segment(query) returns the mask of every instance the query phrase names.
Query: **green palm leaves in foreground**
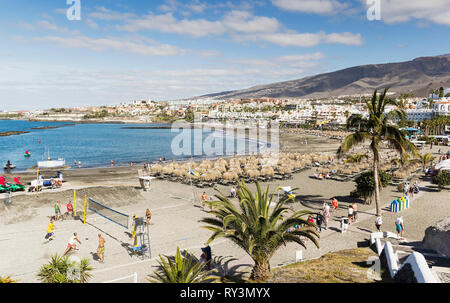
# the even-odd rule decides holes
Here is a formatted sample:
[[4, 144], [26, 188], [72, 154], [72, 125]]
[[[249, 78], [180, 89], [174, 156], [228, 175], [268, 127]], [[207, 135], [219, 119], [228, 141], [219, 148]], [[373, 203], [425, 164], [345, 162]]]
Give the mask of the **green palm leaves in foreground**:
[[388, 88], [386, 88], [383, 93], [378, 96], [376, 89], [371, 100], [366, 102], [368, 114], [367, 118], [362, 117], [362, 115], [354, 115], [349, 118], [347, 122], [347, 128], [352, 128], [356, 129], [353, 134], [348, 135], [342, 142], [337, 152], [340, 157], [355, 146], [362, 144], [367, 141], [370, 141], [370, 149], [373, 155], [373, 170], [375, 186], [374, 187], [374, 197], [376, 202], [377, 216], [381, 216], [381, 206], [379, 190], [380, 190], [380, 181], [378, 173], [380, 158], [379, 154], [380, 150], [379, 144], [382, 142], [388, 142], [392, 148], [399, 152], [402, 158], [407, 154], [417, 155], [417, 149], [411, 142], [406, 139], [404, 134], [399, 129], [396, 125], [389, 123], [390, 118], [405, 119], [406, 113], [402, 110], [393, 110], [385, 114], [385, 109], [386, 105], [396, 105], [395, 101], [386, 98]]
[[[216, 217], [203, 218], [199, 221], [209, 225], [203, 227], [213, 232], [207, 243], [211, 242], [220, 237], [228, 238], [248, 253], [254, 262], [251, 279], [258, 281], [266, 280], [270, 275], [270, 259], [277, 250], [288, 242], [294, 242], [306, 248], [303, 237], [310, 240], [318, 247], [317, 239], [320, 235], [314, 230], [315, 225], [302, 218], [306, 215], [314, 213], [303, 210], [292, 213], [291, 209], [284, 206], [287, 201], [294, 199], [289, 197], [272, 204], [273, 198], [281, 187], [277, 188], [274, 194], [269, 194], [269, 186], [263, 193], [258, 183], [256, 183], [257, 190], [254, 196], [244, 182], [240, 180], [239, 184], [240, 188], [237, 192], [239, 200], [239, 206], [235, 205], [223, 195], [215, 195], [220, 201], [206, 202], [215, 208], [209, 213]], [[295, 226], [299, 226], [293, 231], [288, 231]]]
[[204, 271], [205, 264], [198, 261], [186, 251], [184, 256], [181, 255], [179, 247], [177, 247], [177, 251], [175, 257], [163, 257], [159, 254], [160, 260], [158, 260], [159, 265], [159, 269], [146, 279], [151, 282], [170, 283], [196, 283], [209, 282], [217, 280], [217, 278], [211, 274], [216, 270]]
[[43, 264], [39, 270], [38, 279], [45, 283], [86, 283], [91, 278], [91, 274], [89, 272], [94, 269], [89, 265], [89, 259], [82, 259], [79, 263], [70, 260], [68, 256], [60, 256], [56, 254], [50, 257], [51, 258], [48, 264]]

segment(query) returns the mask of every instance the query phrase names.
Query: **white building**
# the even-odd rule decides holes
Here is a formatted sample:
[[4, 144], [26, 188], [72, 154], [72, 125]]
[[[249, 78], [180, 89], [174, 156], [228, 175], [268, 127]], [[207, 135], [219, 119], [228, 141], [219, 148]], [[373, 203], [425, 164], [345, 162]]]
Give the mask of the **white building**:
[[420, 122], [426, 119], [431, 120], [433, 116], [433, 109], [429, 109], [422, 108], [418, 109], [410, 109], [406, 110], [406, 113], [408, 117], [407, 119], [410, 120], [417, 122]]

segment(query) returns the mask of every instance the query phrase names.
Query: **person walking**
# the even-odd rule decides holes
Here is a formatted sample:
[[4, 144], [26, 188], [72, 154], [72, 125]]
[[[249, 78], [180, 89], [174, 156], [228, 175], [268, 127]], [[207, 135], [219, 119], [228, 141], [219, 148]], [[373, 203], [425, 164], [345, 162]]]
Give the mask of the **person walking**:
[[97, 251], [97, 255], [100, 260], [101, 263], [104, 263], [104, 259], [105, 243], [106, 242], [104, 238], [103, 238], [101, 234], [98, 234], [99, 240]]
[[110, 160], [110, 166], [113, 167], [114, 165], [114, 160]]
[[332, 203], [332, 212], [336, 211], [338, 207], [338, 201], [335, 196], [334, 198], [333, 196]]
[[349, 205], [348, 208], [348, 222], [349, 226], [350, 224], [353, 220], [353, 209], [352, 205]]
[[203, 192], [202, 197], [201, 195], [202, 204], [203, 209], [205, 206], [205, 202], [207, 201], [207, 197], [206, 192]]
[[381, 232], [382, 221], [382, 217], [380, 216], [378, 216], [375, 221], [375, 225], [378, 231]]
[[409, 184], [410, 183], [406, 182], [405, 181], [403, 190], [404, 196], [407, 196], [408, 194], [409, 188]]
[[236, 197], [236, 189], [234, 185], [231, 189], [231, 197]]
[[323, 217], [319, 214], [317, 214], [316, 219], [316, 223], [318, 231], [321, 232], [322, 228]]
[[353, 213], [353, 221], [356, 222], [357, 218], [357, 206], [356, 202], [354, 202], [352, 203]]
[[398, 217], [395, 222], [396, 227], [397, 235], [398, 236], [402, 239], [403, 239], [404, 229], [403, 219], [402, 217]]
[[150, 225], [150, 222], [152, 215], [151, 211], [148, 209], [146, 209], [146, 221], [147, 225]]
[[70, 250], [73, 248], [74, 250], [78, 250], [77, 249], [75, 241], [79, 242], [80, 246], [82, 244], [80, 240], [78, 239], [76, 231], [71, 238], [70, 238], [66, 249], [62, 255], [63, 256]]
[[411, 200], [413, 198], [414, 194], [414, 186], [410, 186], [409, 189], [409, 193]]

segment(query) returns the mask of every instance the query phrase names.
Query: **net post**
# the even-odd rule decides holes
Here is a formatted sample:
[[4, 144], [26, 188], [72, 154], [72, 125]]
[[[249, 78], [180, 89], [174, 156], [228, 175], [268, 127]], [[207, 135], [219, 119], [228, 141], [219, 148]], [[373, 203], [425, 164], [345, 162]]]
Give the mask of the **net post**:
[[76, 217], [76, 189], [73, 190], [74, 194], [74, 217]]
[[86, 224], [86, 219], [87, 203], [87, 195], [85, 195], [84, 204], [84, 223], [82, 224]]

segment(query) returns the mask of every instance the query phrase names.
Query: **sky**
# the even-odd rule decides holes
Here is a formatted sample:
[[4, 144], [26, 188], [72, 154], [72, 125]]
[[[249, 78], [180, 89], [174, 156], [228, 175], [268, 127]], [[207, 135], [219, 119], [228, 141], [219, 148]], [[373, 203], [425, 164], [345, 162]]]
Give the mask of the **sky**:
[[418, 57], [450, 54], [450, 0], [255, 0], [251, 1], [223, 0], [147, 0], [0, 0], [0, 110], [25, 110], [96, 105], [112, 105], [139, 99], [165, 101], [295, 79], [359, 65], [407, 61]]

